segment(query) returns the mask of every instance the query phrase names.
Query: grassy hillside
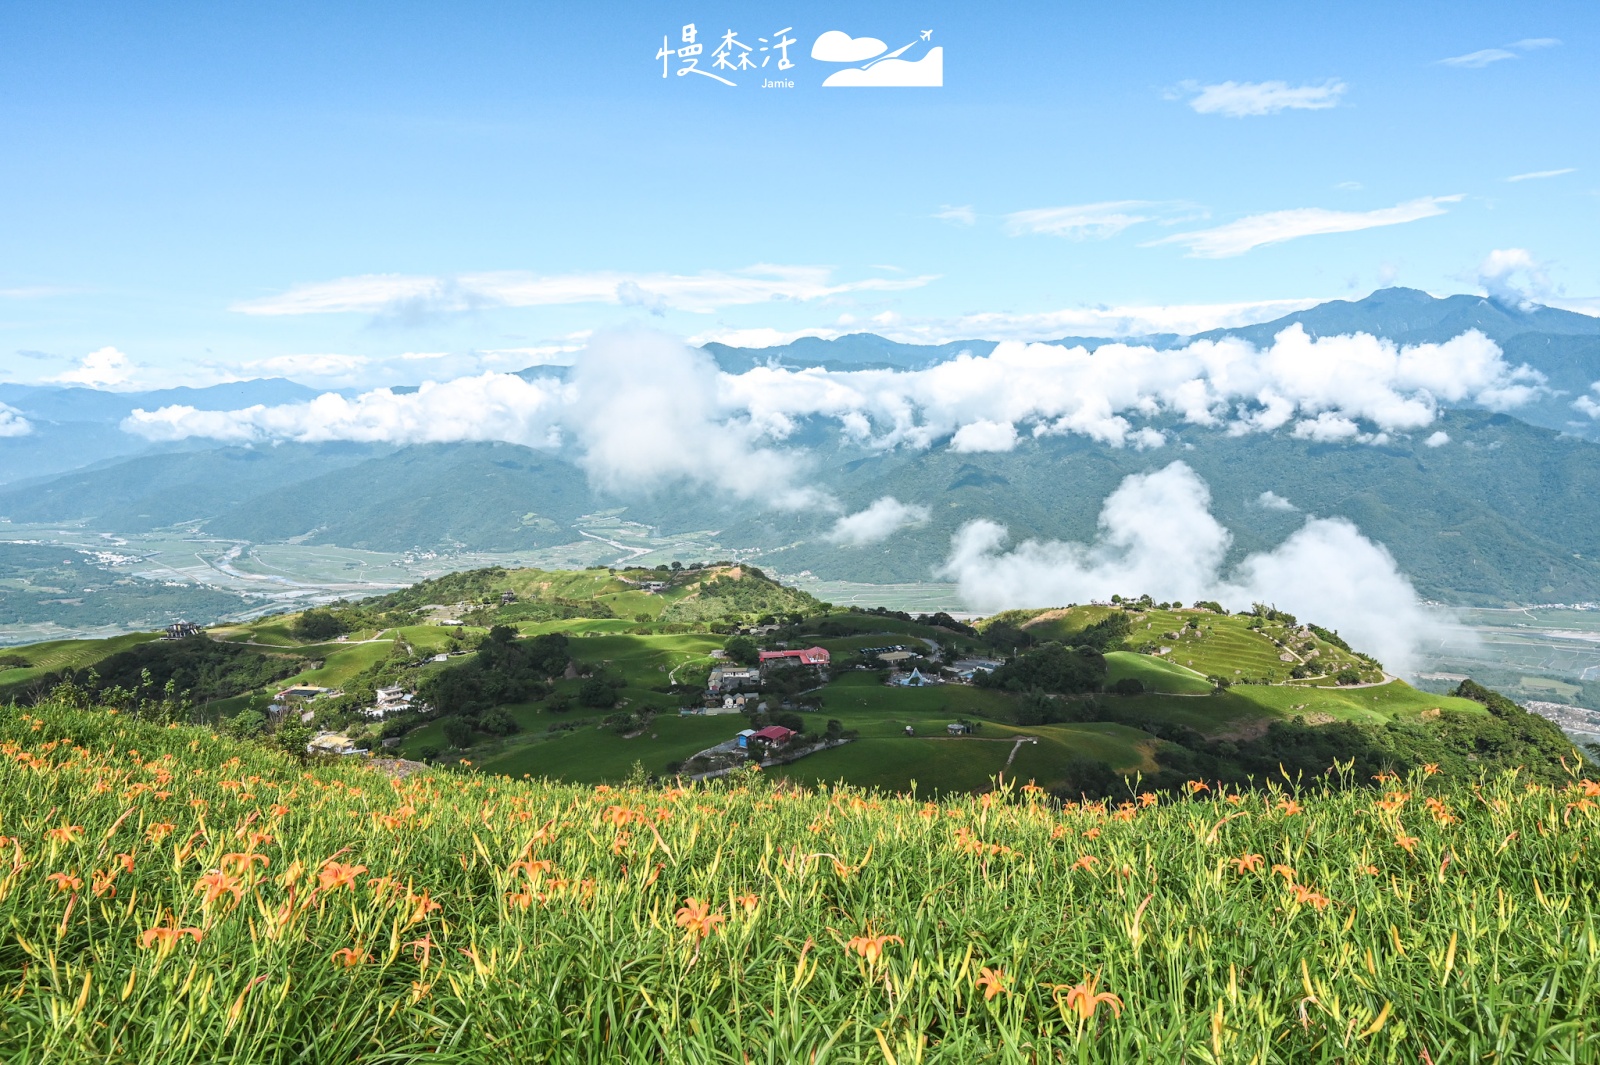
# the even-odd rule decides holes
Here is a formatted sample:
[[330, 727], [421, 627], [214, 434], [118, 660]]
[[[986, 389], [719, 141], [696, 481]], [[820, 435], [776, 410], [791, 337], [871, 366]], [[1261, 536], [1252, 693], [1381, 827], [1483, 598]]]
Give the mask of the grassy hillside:
[[0, 712], [0, 812], [10, 866], [0, 881], [0, 1038], [18, 1060], [46, 1061], [543, 1061], [1306, 1062], [1591, 1061], [1600, 1055], [1600, 869], [1591, 859], [1600, 795], [1594, 782], [1541, 786], [1511, 775], [1460, 785], [1420, 772], [1377, 788], [1223, 791], [1059, 807], [1028, 787], [940, 802], [846, 788], [806, 790], [752, 775], [708, 787], [586, 787], [439, 771], [394, 780], [354, 762], [310, 766], [193, 728], [160, 728], [94, 711], [49, 706]]
[[[1432, 763], [1459, 777], [1490, 767], [1523, 765], [1546, 780], [1570, 749], [1554, 726], [1511, 705], [1418, 692], [1343, 646], [1337, 635], [1275, 613], [1232, 615], [1148, 603], [1005, 612], [973, 629], [895, 614], [832, 610], [748, 567], [716, 566], [690, 570], [481, 570], [448, 575], [373, 600], [220, 628], [199, 641], [149, 643], [150, 636], [41, 645], [16, 652], [27, 665], [0, 671], [0, 698], [35, 697], [56, 680], [159, 691], [168, 679], [194, 696], [193, 716], [248, 734], [282, 727], [261, 715], [281, 686], [314, 685], [345, 693], [308, 704], [315, 728], [341, 732], [362, 747], [389, 741], [407, 758], [469, 760], [495, 773], [595, 784], [679, 773], [687, 759], [747, 728], [780, 720], [815, 736], [831, 728], [851, 741], [773, 771], [794, 782], [850, 784], [936, 794], [988, 790], [1002, 773], [1068, 796], [1112, 794], [1127, 774], [1143, 774], [1150, 788], [1172, 791], [1190, 779], [1247, 781], [1284, 767], [1314, 775], [1346, 760], [1369, 773]], [[712, 629], [776, 618], [788, 625], [770, 638], [792, 646], [822, 645], [834, 653], [834, 674], [821, 688], [764, 693], [762, 715], [680, 716], [679, 708], [700, 706], [707, 676], [727, 638]], [[862, 651], [900, 644], [925, 655], [1007, 655], [1102, 637], [1112, 621], [1123, 623], [1122, 649], [1079, 657], [1100, 678], [1086, 687], [1040, 690], [1035, 683], [909, 687], [886, 685], [882, 663]], [[389, 686], [399, 686], [435, 707], [373, 722], [360, 712]], [[554, 634], [553, 659], [517, 657]], [[977, 726], [971, 735], [950, 736], [946, 727], [961, 721]], [[495, 625], [503, 654], [481, 647]]]

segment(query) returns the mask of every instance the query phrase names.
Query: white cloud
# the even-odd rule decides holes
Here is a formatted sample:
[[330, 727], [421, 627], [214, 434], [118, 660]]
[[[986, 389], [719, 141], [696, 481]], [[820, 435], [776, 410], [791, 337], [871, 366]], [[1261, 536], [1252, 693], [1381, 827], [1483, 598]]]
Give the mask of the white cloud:
[[199, 411], [183, 404], [150, 411], [136, 408], [122, 424], [124, 430], [155, 440], [176, 440], [199, 436], [234, 442], [273, 441], [318, 442], [340, 440], [410, 444], [419, 443], [501, 440], [533, 447], [551, 447], [559, 420], [558, 413], [566, 397], [561, 385], [546, 381], [529, 382], [513, 375], [487, 373], [438, 383], [426, 382], [415, 393], [395, 394], [385, 387], [350, 398], [329, 392], [305, 402], [268, 407], [260, 405], [233, 411]]
[[1436, 61], [1440, 65], [1467, 68], [1481, 68], [1500, 61], [1519, 58], [1514, 52], [1501, 48], [1490, 48], [1443, 59]]
[[1003, 341], [987, 357], [965, 355], [915, 371], [756, 368], [741, 374], [719, 373], [709, 355], [660, 333], [636, 331], [595, 335], [561, 381], [491, 373], [426, 384], [414, 395], [380, 389], [348, 399], [330, 392], [308, 403], [208, 413], [181, 406], [133, 413], [123, 427], [155, 440], [202, 436], [226, 440], [384, 440], [399, 443], [458, 440], [502, 440], [537, 447], [571, 446], [595, 483], [621, 493], [647, 492], [684, 482], [707, 485], [724, 495], [780, 507], [834, 505], [805, 486], [805, 455], [781, 445], [811, 418], [834, 421], [849, 437], [874, 448], [929, 448], [948, 438], [955, 450], [995, 449], [1013, 443], [1020, 427], [1037, 437], [1073, 434], [1113, 447], [1156, 448], [1166, 439], [1150, 421], [1159, 418], [1243, 434], [1282, 430], [1327, 443], [1373, 444], [1430, 426], [1442, 406], [1472, 404], [1504, 411], [1545, 393], [1543, 377], [1525, 366], [1511, 367], [1495, 344], [1474, 330], [1443, 343], [1404, 347], [1365, 334], [1312, 338], [1293, 324], [1264, 349], [1232, 337], [1166, 349], [1111, 343], [1096, 349]]
[[1479, 69], [1504, 60], [1520, 58], [1517, 53], [1548, 48], [1560, 45], [1561, 41], [1555, 38], [1526, 38], [1502, 47], [1483, 49], [1461, 55], [1438, 60], [1436, 64], [1469, 69]]
[[1217, 113], [1230, 117], [1264, 116], [1292, 109], [1317, 110], [1334, 108], [1348, 87], [1339, 79], [1331, 79], [1320, 84], [1291, 86], [1281, 80], [1255, 83], [1230, 81], [1201, 87], [1189, 82], [1185, 87], [1195, 94], [1188, 101], [1192, 109], [1201, 114]]
[[1362, 212], [1307, 208], [1278, 211], [1245, 217], [1213, 228], [1177, 234], [1148, 242], [1144, 246], [1175, 244], [1186, 246], [1192, 258], [1223, 258], [1241, 255], [1255, 248], [1308, 236], [1344, 233], [1410, 222], [1446, 213], [1441, 204], [1460, 202], [1464, 195], [1422, 197], [1391, 207]]
[[33, 426], [23, 416], [20, 412], [4, 403], [0, 403], [0, 438], [11, 438], [29, 435], [33, 430]]
[[1231, 336], [1164, 350], [1115, 343], [1097, 349], [1003, 341], [986, 357], [961, 356], [917, 371], [756, 368], [741, 374], [720, 373], [707, 353], [650, 330], [596, 334], [561, 381], [490, 372], [425, 384], [414, 394], [380, 389], [350, 398], [330, 392], [307, 403], [214, 412], [179, 406], [131, 413], [122, 428], [154, 440], [206, 437], [234, 441], [300, 440], [426, 441], [501, 440], [537, 448], [569, 448], [596, 484], [621, 494], [641, 494], [681, 483], [709, 486], [723, 496], [784, 509], [838, 506], [806, 485], [806, 453], [783, 443], [813, 418], [835, 422], [847, 436], [871, 448], [930, 448], [948, 437], [955, 452], [1007, 448], [1023, 426], [1035, 437], [1073, 434], [1116, 448], [1156, 448], [1167, 440], [1149, 419], [1184, 422], [1238, 434], [1283, 431], [1327, 443], [1382, 445], [1394, 432], [1411, 433], [1433, 423], [1442, 404], [1510, 409], [1546, 392], [1543, 378], [1524, 366], [1509, 366], [1497, 346], [1475, 330], [1444, 343], [1403, 347], [1364, 334], [1311, 338], [1296, 324], [1283, 330], [1265, 350]]
[[1299, 508], [1286, 498], [1270, 490], [1261, 492], [1257, 500], [1257, 504], [1264, 509], [1278, 511], [1297, 512]]
[[764, 417], [730, 408], [726, 402], [725, 375], [720, 374], [709, 355], [661, 333], [637, 330], [596, 335], [570, 372], [570, 407], [563, 420], [582, 452], [580, 462], [596, 483], [611, 491], [648, 494], [685, 481], [714, 487], [721, 493], [739, 499], [757, 499], [780, 509], [832, 506], [831, 501], [814, 490], [798, 486], [804, 462], [800, 454], [759, 446], [762, 439], [780, 439], [792, 429], [792, 422], [779, 412], [766, 412]]
[[841, 517], [825, 537], [830, 542], [850, 547], [860, 547], [880, 542], [901, 529], [926, 524], [932, 513], [927, 505], [903, 503], [891, 496], [884, 496], [861, 511]]
[[972, 205], [941, 205], [940, 210], [934, 213], [932, 217], [958, 225], [969, 227], [974, 225], [976, 221], [976, 214]]
[[887, 45], [880, 39], [869, 37], [852, 38], [847, 32], [831, 30], [820, 35], [813, 44], [810, 52], [811, 58], [821, 61], [839, 63], [854, 63], [872, 59], [887, 50]]
[[935, 45], [916, 61], [885, 57], [862, 67], [847, 67], [830, 74], [823, 83], [823, 87], [939, 87], [943, 85], [943, 48]]
[[570, 304], [601, 303], [708, 313], [725, 306], [767, 303], [774, 300], [815, 301], [849, 293], [905, 291], [926, 285], [935, 277], [875, 278], [834, 282], [831, 268], [761, 264], [737, 271], [686, 275], [603, 272], [542, 277], [516, 272], [481, 273], [449, 278], [396, 275], [367, 275], [294, 286], [283, 294], [235, 303], [230, 309], [244, 314], [272, 316], [332, 313], [367, 313], [402, 319], [436, 314], [457, 313], [489, 307], [524, 307]]
[[830, 339], [867, 330], [897, 342], [935, 345], [975, 339], [1039, 341], [1071, 336], [1102, 337], [1136, 337], [1157, 334], [1191, 335], [1207, 331], [1261, 323], [1326, 302], [1321, 297], [1210, 304], [1099, 306], [1030, 313], [987, 312], [950, 318], [914, 318], [887, 311], [865, 320], [842, 314], [834, 326], [817, 326], [785, 331], [771, 328], [712, 328], [688, 338], [694, 346], [716, 342], [738, 347], [757, 348], [783, 345], [803, 337]]
[[951, 451], [959, 453], [1008, 452], [1015, 448], [1018, 438], [1017, 432], [1013, 423], [979, 420], [963, 426], [955, 433], [949, 446]]
[[1078, 241], [1089, 239], [1107, 239], [1134, 225], [1169, 217], [1175, 212], [1185, 212], [1189, 218], [1196, 217], [1195, 208], [1190, 204], [1133, 200], [1124, 200], [1068, 206], [1030, 209], [1014, 212], [1005, 216], [1005, 230], [1010, 236], [1031, 235], [1050, 235]]
[[[1586, 395], [1581, 395], [1572, 404], [1573, 408], [1592, 419], [1600, 420], [1600, 402], [1596, 402], [1596, 399]], [[1590, 387], [1600, 397], [1600, 382], [1596, 382]]]
[[1428, 436], [1424, 442], [1425, 446], [1432, 448], [1440, 447], [1450, 442], [1450, 437], [1448, 433], [1442, 430], [1438, 430]]
[[1332, 443], [1352, 441], [1369, 442], [1375, 439], [1371, 434], [1365, 434], [1354, 420], [1332, 412], [1324, 411], [1315, 418], [1301, 421], [1295, 424], [1291, 435], [1298, 439], [1308, 439], [1320, 443]]
[[1428, 613], [1386, 549], [1365, 538], [1354, 525], [1342, 519], [1310, 519], [1277, 549], [1247, 557], [1228, 575], [1221, 568], [1233, 537], [1210, 513], [1210, 489], [1185, 463], [1175, 462], [1158, 471], [1128, 476], [1104, 502], [1094, 543], [1025, 541], [1007, 552], [1005, 527], [986, 520], [970, 522], [956, 533], [941, 573], [955, 580], [968, 607], [983, 611], [1060, 605], [1127, 594], [1186, 601], [1214, 599], [1235, 610], [1263, 601], [1339, 632], [1358, 649], [1375, 655], [1394, 671], [1409, 671], [1423, 642], [1440, 634], [1442, 625]]
[[365, 356], [336, 354], [293, 354], [246, 362], [243, 366], [252, 376], [262, 376], [351, 381], [368, 368], [373, 360]]
[[1549, 294], [1551, 286], [1544, 264], [1535, 258], [1526, 248], [1493, 249], [1478, 266], [1477, 279], [1489, 295], [1518, 304], [1542, 299]]
[[98, 388], [112, 388], [130, 381], [137, 369], [127, 356], [115, 347], [108, 346], [96, 350], [83, 357], [73, 369], [46, 380], [52, 383]]
[[1505, 182], [1520, 182], [1528, 180], [1534, 180], [1552, 178], [1576, 172], [1576, 168], [1569, 167], [1558, 169], [1531, 172], [1514, 175], [1506, 178]]

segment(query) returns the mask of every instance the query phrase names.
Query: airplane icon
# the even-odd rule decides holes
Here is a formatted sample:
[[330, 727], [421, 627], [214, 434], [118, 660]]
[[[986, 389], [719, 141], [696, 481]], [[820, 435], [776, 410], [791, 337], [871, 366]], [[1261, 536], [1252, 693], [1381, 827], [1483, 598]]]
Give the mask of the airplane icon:
[[921, 31], [921, 39], [925, 41], [931, 41], [931, 35], [933, 31], [931, 29]]

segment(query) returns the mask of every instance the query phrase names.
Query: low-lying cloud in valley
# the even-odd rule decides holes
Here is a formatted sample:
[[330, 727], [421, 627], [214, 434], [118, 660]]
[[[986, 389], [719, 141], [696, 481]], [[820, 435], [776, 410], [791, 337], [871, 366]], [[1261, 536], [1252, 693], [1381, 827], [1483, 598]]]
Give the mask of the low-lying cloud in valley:
[[926, 505], [904, 503], [891, 496], [884, 496], [861, 511], [841, 517], [825, 537], [829, 542], [849, 547], [861, 547], [880, 542], [902, 529], [926, 524], [930, 519], [932, 510]]
[[832, 420], [858, 446], [879, 450], [944, 446], [958, 452], [1009, 451], [1027, 436], [1079, 435], [1112, 447], [1159, 448], [1174, 422], [1244, 434], [1282, 431], [1323, 443], [1382, 444], [1432, 425], [1444, 404], [1471, 404], [1495, 410], [1511, 409], [1544, 394], [1544, 378], [1528, 367], [1510, 365], [1494, 342], [1473, 330], [1445, 342], [1403, 347], [1365, 334], [1313, 338], [1294, 324], [1263, 349], [1238, 338], [1198, 341], [1170, 350], [1120, 343], [1086, 347], [1004, 341], [985, 356], [964, 355], [917, 371], [756, 368], [736, 375], [719, 371], [708, 354], [663, 333], [639, 329], [591, 336], [566, 378], [487, 373], [423, 385], [417, 392], [371, 391], [349, 398], [331, 392], [309, 402], [215, 413], [176, 406], [132, 413], [123, 428], [156, 441], [199, 436], [234, 442], [359, 440], [398, 443], [499, 440], [541, 448], [571, 447], [595, 483], [622, 493], [660, 490], [681, 482], [711, 486], [731, 496], [782, 508], [833, 505], [805, 483], [810, 454], [784, 444], [810, 419]]
[[1251, 554], [1226, 573], [1223, 566], [1233, 536], [1210, 514], [1210, 489], [1186, 463], [1175, 462], [1156, 472], [1128, 476], [1106, 500], [1099, 515], [1099, 537], [1092, 543], [1028, 540], [1006, 551], [1007, 529], [987, 519], [969, 522], [956, 533], [941, 574], [957, 582], [967, 607], [984, 612], [1026, 607], [1049, 607], [1107, 599], [1114, 594], [1149, 594], [1159, 600], [1216, 600], [1233, 611], [1261, 601], [1338, 632], [1355, 648], [1377, 656], [1392, 672], [1411, 672], [1423, 644], [1441, 637], [1450, 627], [1424, 605], [1387, 550], [1364, 536], [1349, 520], [1313, 518], [1272, 551]]

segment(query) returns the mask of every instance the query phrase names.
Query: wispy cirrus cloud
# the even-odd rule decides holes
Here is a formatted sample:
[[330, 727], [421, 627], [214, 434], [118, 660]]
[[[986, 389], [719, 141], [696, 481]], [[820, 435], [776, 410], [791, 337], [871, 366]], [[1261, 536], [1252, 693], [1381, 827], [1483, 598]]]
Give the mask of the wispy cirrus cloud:
[[1436, 65], [1470, 69], [1479, 69], [1504, 60], [1520, 58], [1522, 53], [1558, 46], [1563, 42], [1556, 38], [1526, 38], [1505, 46], [1478, 50], [1460, 55], [1437, 60]]
[[1180, 84], [1178, 93], [1168, 94], [1175, 98], [1188, 97], [1188, 105], [1199, 114], [1218, 114], [1235, 118], [1265, 116], [1288, 110], [1321, 110], [1335, 108], [1349, 87], [1341, 79], [1329, 79], [1321, 83], [1292, 86], [1283, 81], [1243, 82], [1227, 81], [1206, 86], [1190, 80]]
[[1005, 216], [1004, 226], [1008, 236], [1047, 235], [1078, 241], [1107, 239], [1136, 224], [1205, 216], [1194, 204], [1170, 201], [1121, 200], [1076, 205], [1029, 209], [1013, 212]]
[[922, 287], [936, 278], [932, 275], [835, 281], [831, 267], [759, 264], [742, 270], [691, 275], [606, 272], [545, 276], [509, 271], [442, 277], [385, 274], [356, 276], [294, 286], [280, 294], [234, 303], [231, 310], [250, 315], [275, 316], [339, 313], [364, 313], [396, 317], [463, 312], [490, 307], [525, 307], [569, 304], [602, 303], [709, 313], [726, 306], [766, 303], [775, 300], [816, 301], [850, 293], [902, 291]]
[[1033, 312], [986, 312], [940, 318], [911, 317], [888, 311], [865, 319], [844, 315], [832, 325], [783, 331], [767, 328], [710, 330], [689, 338], [696, 345], [714, 342], [749, 348], [774, 347], [805, 336], [832, 339], [851, 333], [870, 332], [901, 343], [939, 344], [972, 339], [1039, 341], [1071, 336], [1124, 338], [1157, 334], [1191, 335], [1211, 330], [1262, 323], [1326, 301], [1323, 297], [1314, 297], [1199, 304], [1098, 305]]
[[941, 205], [941, 208], [932, 215], [933, 218], [953, 224], [968, 227], [973, 226], [976, 222], [976, 213], [972, 205]]
[[1309, 236], [1344, 233], [1410, 222], [1447, 213], [1443, 205], [1461, 201], [1465, 195], [1457, 195], [1422, 197], [1393, 206], [1364, 212], [1306, 208], [1270, 212], [1249, 216], [1212, 228], [1181, 233], [1147, 242], [1144, 246], [1175, 244], [1187, 247], [1189, 258], [1228, 258], [1244, 254], [1254, 248]]
[[1564, 168], [1524, 173], [1511, 176], [1504, 179], [1508, 184], [1530, 180], [1537, 180], [1557, 177], [1576, 172], [1577, 168], [1569, 167]]

